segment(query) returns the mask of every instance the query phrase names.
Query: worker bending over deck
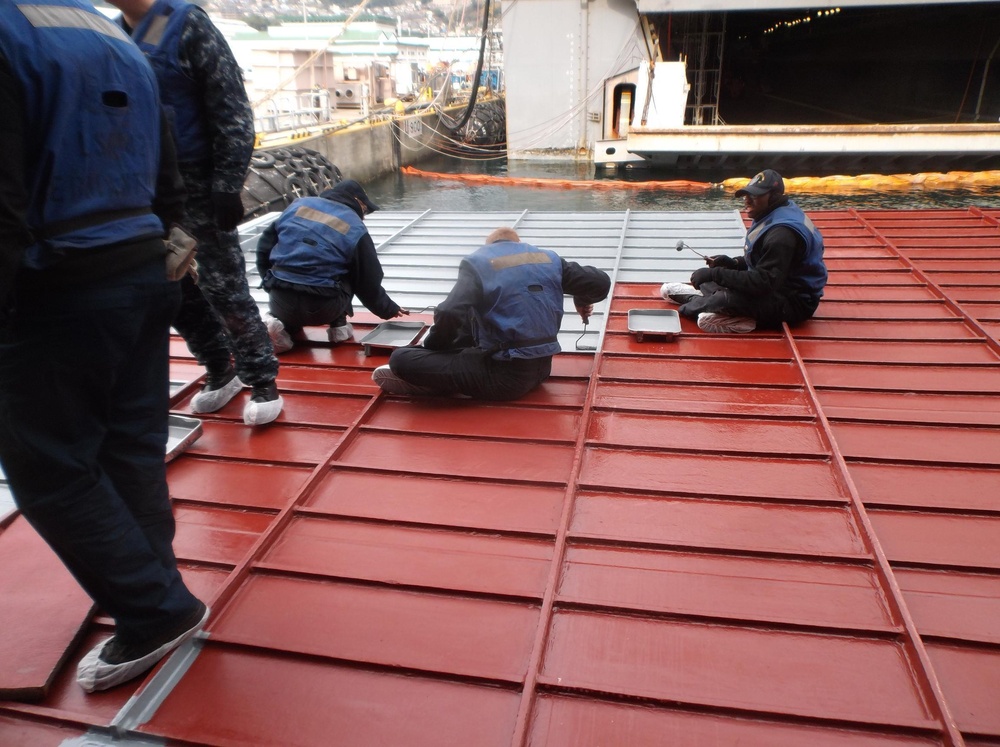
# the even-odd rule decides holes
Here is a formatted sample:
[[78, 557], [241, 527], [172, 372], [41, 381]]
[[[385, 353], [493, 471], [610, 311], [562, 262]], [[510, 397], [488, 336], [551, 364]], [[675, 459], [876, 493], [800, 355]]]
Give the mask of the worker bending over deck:
[[264, 289], [268, 291], [270, 316], [266, 323], [275, 352], [282, 353], [291, 349], [304, 326], [326, 325], [329, 342], [335, 344], [352, 339], [353, 329], [346, 317], [353, 315], [352, 299], [355, 294], [368, 309], [385, 320], [410, 313], [389, 298], [382, 286], [384, 274], [371, 237], [363, 222], [364, 215], [379, 209], [356, 180], [345, 180], [316, 196], [303, 197], [293, 201], [262, 234], [257, 245], [257, 265]]
[[572, 295], [577, 311], [585, 323], [593, 311], [593, 304], [606, 298], [610, 289], [610, 278], [603, 270], [564, 260], [554, 252], [523, 243], [512, 228], [498, 228], [487, 237], [485, 245], [461, 260], [457, 282], [448, 296], [435, 310], [434, 323], [420, 346], [395, 349], [387, 364], [374, 369], [372, 380], [390, 394], [458, 394], [481, 400], [513, 400], [525, 395], [550, 376], [552, 356], [560, 350], [557, 338], [563, 315], [563, 295]]
[[720, 254], [706, 259], [707, 266], [692, 273], [690, 284], [669, 282], [661, 287], [661, 296], [680, 304], [679, 314], [697, 320], [699, 328], [707, 332], [744, 333], [758, 329], [779, 328], [783, 322], [795, 324], [810, 318], [815, 312], [827, 281], [827, 272], [823, 259], [823, 238], [816, 227], [797, 205], [785, 196], [783, 178], [771, 169], [757, 174], [747, 185], [736, 192], [736, 197], [743, 197], [746, 212], [752, 223], [746, 234], [744, 256], [735, 258]]

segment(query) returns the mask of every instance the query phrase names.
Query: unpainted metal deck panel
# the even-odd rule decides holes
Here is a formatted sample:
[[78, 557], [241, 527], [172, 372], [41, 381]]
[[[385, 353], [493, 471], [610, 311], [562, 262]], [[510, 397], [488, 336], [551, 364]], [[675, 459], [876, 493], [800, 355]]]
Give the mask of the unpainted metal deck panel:
[[[731, 336], [704, 334], [686, 319], [676, 340], [637, 339], [627, 331], [627, 310], [669, 308], [657, 294], [660, 282], [686, 279], [702, 260], [673, 248], [681, 238], [705, 253], [739, 253], [744, 226], [738, 213], [376, 213], [367, 219], [386, 271], [388, 292], [426, 321], [451, 286], [460, 259], [498, 225], [513, 225], [525, 239], [609, 271], [615, 284], [586, 333], [595, 353], [574, 350], [583, 328], [569, 301], [552, 378], [520, 402], [497, 404], [386, 396], [369, 379], [384, 354], [367, 355], [358, 341], [380, 321], [357, 305], [354, 341], [331, 348], [320, 328], [283, 357], [279, 383], [286, 407], [274, 425], [250, 430], [240, 420], [247, 393], [203, 419], [203, 436], [167, 467], [178, 525], [175, 545], [187, 583], [213, 606], [213, 615], [189, 662], [176, 655], [146, 678], [103, 694], [86, 697], [73, 681], [75, 663], [112, 625], [99, 614], [55, 675], [48, 695], [34, 703], [0, 701], [0, 743], [46, 745], [121, 735], [203, 745], [372, 744], [575, 747], [600, 744], [908, 746], [1000, 743], [1000, 211], [812, 212], [826, 239], [831, 283], [814, 319], [798, 328]], [[187, 415], [202, 372], [178, 337], [171, 345], [174, 413]], [[3, 615], [23, 624], [53, 599], [44, 595]], [[244, 245], [251, 256], [260, 221], [245, 230]], [[3, 525], [0, 552], [14, 546], [12, 525]], [[58, 659], [59, 642], [47, 642], [37, 653]]]

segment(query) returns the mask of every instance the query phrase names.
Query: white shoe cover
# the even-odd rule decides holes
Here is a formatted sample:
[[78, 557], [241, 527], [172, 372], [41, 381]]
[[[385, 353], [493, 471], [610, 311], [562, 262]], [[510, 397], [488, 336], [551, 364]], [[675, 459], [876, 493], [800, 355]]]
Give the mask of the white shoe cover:
[[246, 425], [250, 426], [263, 425], [274, 421], [281, 413], [283, 406], [283, 398], [279, 396], [276, 400], [260, 403], [252, 401], [248, 402], [244, 409], [243, 418]]
[[353, 328], [349, 322], [342, 326], [328, 328], [327, 332], [329, 341], [333, 344], [347, 341], [353, 339]]
[[372, 379], [385, 393], [400, 395], [429, 394], [433, 393], [431, 389], [411, 384], [402, 379], [393, 373], [387, 363], [374, 369], [372, 375]]
[[662, 298], [673, 301], [673, 297], [700, 296], [704, 294], [700, 291], [693, 286], [687, 283], [673, 282], [667, 282], [662, 285], [660, 289], [660, 294]]
[[230, 382], [215, 390], [203, 390], [194, 395], [190, 402], [191, 412], [196, 413], [212, 413], [220, 409], [230, 402], [243, 388], [243, 384], [237, 375]]
[[268, 316], [265, 321], [269, 337], [272, 343], [275, 354], [280, 354], [288, 351], [294, 346], [294, 342], [286, 330], [282, 321], [272, 316]]
[[88, 693], [105, 690], [132, 679], [147, 671], [168, 654], [196, 635], [206, 622], [210, 614], [210, 610], [206, 605], [206, 610], [200, 621], [177, 637], [138, 659], [117, 664], [109, 664], [100, 659], [100, 654], [111, 638], [105, 639], [88, 652], [78, 664], [77, 673], [77, 683]]
[[756, 322], [752, 317], [734, 316], [709, 312], [705, 312], [698, 315], [697, 324], [702, 331], [717, 333], [748, 333], [756, 330]]

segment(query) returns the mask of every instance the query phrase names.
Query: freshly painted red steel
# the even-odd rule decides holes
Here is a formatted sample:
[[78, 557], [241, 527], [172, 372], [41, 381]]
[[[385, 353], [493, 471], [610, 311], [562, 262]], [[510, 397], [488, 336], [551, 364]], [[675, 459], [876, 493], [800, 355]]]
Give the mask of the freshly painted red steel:
[[1000, 572], [1000, 515], [987, 517], [938, 513], [896, 512], [872, 510], [869, 514], [890, 560], [911, 564], [936, 565], [988, 569]]
[[567, 479], [573, 456], [573, 447], [541, 443], [526, 443], [448, 438], [430, 436], [369, 432], [362, 434], [346, 448], [340, 458], [340, 462], [355, 466], [430, 475], [448, 475], [508, 480], [562, 482]]
[[973, 339], [980, 337], [956, 318], [938, 321], [888, 320], [883, 319], [861, 320], [813, 320], [796, 330], [796, 338], [803, 339], [817, 337], [845, 340], [912, 340], [916, 341], [935, 340]]
[[866, 502], [875, 505], [934, 508], [954, 510], [997, 511], [997, 498], [1000, 494], [1000, 471], [970, 467], [948, 466], [935, 464], [905, 465], [862, 463], [851, 462], [849, 468], [852, 478]]
[[310, 474], [307, 468], [276, 465], [250, 464], [207, 459], [193, 456], [189, 459], [175, 460], [168, 468], [168, 481], [171, 497], [175, 499], [233, 506], [240, 505], [250, 508], [279, 510], [289, 504], [299, 494]]
[[86, 730], [78, 726], [64, 727], [54, 724], [41, 723], [0, 715], [0, 744], [28, 747], [47, 745], [56, 745], [82, 739]]
[[518, 694], [510, 689], [344, 666], [332, 661], [218, 647], [209, 644], [143, 730], [149, 734], [228, 747], [311, 747], [338, 742], [349, 745], [406, 745], [410, 747], [508, 747], [518, 706]]
[[1000, 379], [1000, 368], [996, 367], [1000, 360], [997, 355], [977, 341], [959, 342], [931, 342], [895, 341], [890, 346], [884, 341], [801, 340], [799, 344], [802, 355], [808, 361], [830, 361], [866, 363], [876, 359], [885, 364], [944, 365], [979, 364], [994, 367], [994, 377]]
[[23, 517], [17, 517], [6, 529], [0, 530], [0, 660], [0, 698], [36, 700], [42, 697], [50, 686], [70, 648], [87, 624], [93, 604], [56, 556]]
[[973, 464], [991, 466], [1000, 466], [1000, 429], [992, 428], [975, 429], [956, 426], [928, 426], [903, 424], [847, 423], [835, 423], [833, 427], [835, 436], [845, 456], [849, 458], [902, 461], [943, 462], [954, 464]]
[[547, 441], [574, 441], [579, 428], [580, 416], [578, 411], [533, 409], [530, 419], [525, 417], [523, 407], [486, 406], [469, 400], [440, 398], [432, 401], [422, 400], [407, 402], [396, 399], [384, 401], [365, 425], [376, 428], [407, 433], [448, 434], [459, 436]]
[[319, 429], [293, 428], [273, 425], [263, 428], [248, 429], [242, 422], [234, 423], [204, 420], [202, 436], [189, 447], [189, 453], [266, 462], [316, 465], [328, 456], [342, 436], [342, 431]]
[[640, 384], [628, 382], [604, 382], [596, 392], [595, 405], [600, 408], [621, 411], [647, 411], [715, 415], [748, 415], [801, 418], [811, 417], [812, 412], [808, 399], [802, 389], [770, 388], [756, 388], [748, 386], [701, 386], [658, 383], [652, 384]]
[[661, 451], [615, 449], [594, 447], [584, 452], [581, 482], [584, 486], [604, 487], [619, 490], [646, 490], [699, 495], [741, 497], [768, 497], [791, 501], [845, 501], [845, 493], [831, 464], [824, 461], [798, 460], [743, 456], [716, 455], [709, 458], [695, 454], [680, 454]]
[[942, 682], [943, 689], [952, 707], [954, 718], [964, 732], [993, 735], [1000, 734], [1000, 708], [996, 708], [1000, 700], [1000, 654], [995, 647], [986, 649], [980, 647], [931, 643], [928, 650], [936, 670]]
[[[898, 365], [859, 363], [807, 362], [807, 370], [815, 386], [896, 391], [916, 391], [1000, 394], [1000, 368], [993, 366]], [[878, 354], [873, 350], [872, 355]]]
[[[608, 356], [603, 359], [600, 374], [603, 378], [610, 379], [672, 383], [707, 383], [728, 384], [751, 383], [755, 385], [786, 386], [802, 386], [801, 376], [789, 362], [760, 362], [752, 360], [701, 360], [643, 357]], [[744, 350], [749, 352], [753, 347], [744, 342]]]
[[743, 709], [796, 716], [905, 727], [930, 727], [932, 714], [910, 675], [912, 663], [896, 642], [872, 638], [757, 629], [727, 625], [654, 620], [584, 612], [556, 612], [540, 678], [545, 684], [710, 707]]
[[484, 530], [554, 535], [557, 531], [564, 495], [563, 488], [516, 484], [504, 482], [479, 482], [472, 480], [435, 478], [418, 475], [397, 475], [375, 472], [362, 472], [337, 469], [325, 477], [303, 504], [313, 510], [339, 515], [373, 519], [383, 521], [461, 527]]
[[533, 634], [538, 622], [538, 607], [529, 604], [341, 583], [328, 580], [301, 579], [257, 574], [246, 583], [211, 627], [214, 640], [331, 659], [497, 681], [516, 682], [524, 678]]
[[583, 745], [627, 745], [631, 747], [696, 747], [738, 745], [758, 745], [771, 747], [932, 747], [942, 743], [935, 739], [836, 727], [826, 727], [803, 723], [787, 723], [761, 718], [752, 721], [745, 717], [731, 717], [711, 712], [687, 711], [668, 707], [654, 708], [576, 697], [562, 697], [543, 694], [538, 699], [529, 744], [550, 747], [579, 747]]
[[812, 327], [821, 320], [844, 319], [864, 319], [874, 321], [937, 319], [958, 319], [943, 301], [915, 303], [901, 302], [888, 303], [879, 301], [868, 302], [852, 301], [836, 301], [825, 297], [819, 306], [813, 319], [796, 328], [795, 334], [797, 338], [804, 332], [810, 335]]
[[1000, 576], [977, 573], [962, 573], [954, 571], [911, 569], [896, 569], [895, 575], [922, 635], [941, 637], [971, 642], [1000, 645], [1000, 630], [995, 622], [1000, 618]]
[[228, 565], [232, 566], [239, 562], [273, 520], [273, 514], [224, 509], [186, 504], [174, 506], [177, 527], [174, 548], [178, 558], [195, 561]]
[[[387, 355], [366, 356], [357, 342], [330, 347], [321, 328], [307, 330], [308, 342], [283, 355], [278, 383], [287, 404], [277, 423], [252, 430], [240, 422], [249, 389], [218, 413], [202, 416], [204, 435], [167, 467], [177, 518], [176, 548], [187, 584], [214, 608], [201, 653], [129, 737], [153, 736], [171, 743], [230, 745], [404, 744], [515, 747], [766, 745], [770, 747], [1000, 745], [1000, 345], [988, 335], [1000, 335], [1000, 211], [963, 210], [813, 212], [825, 239], [831, 279], [814, 320], [796, 327], [744, 335], [708, 335], [684, 318], [677, 339], [638, 339], [628, 331], [627, 310], [674, 308], [657, 294], [662, 278], [616, 284], [598, 355], [556, 355], [551, 378], [521, 401], [499, 404], [382, 395], [369, 377]], [[75, 684], [72, 671], [84, 652], [111, 632], [111, 618], [101, 612], [68, 657], [44, 700], [35, 704], [0, 702], [0, 739], [37, 725], [81, 733], [91, 726], [107, 728], [146, 679], [90, 697]], [[643, 245], [618, 266], [631, 273], [659, 251], [663, 236], [638, 213], [627, 220], [626, 241]], [[174, 409], [184, 415], [202, 372], [178, 337], [171, 342], [173, 385], [185, 384]], [[620, 218], [601, 216], [577, 228], [585, 244], [613, 253], [623, 230]], [[354, 319], [356, 341], [380, 320], [361, 310]], [[554, 231], [559, 222], [528, 214], [525, 229]], [[437, 235], [422, 228], [403, 240], [432, 246]], [[712, 230], [687, 217], [686, 235]]]
[[559, 591], [560, 602], [679, 615], [835, 628], [894, 631], [899, 627], [890, 619], [873, 570], [862, 566], [722, 555], [595, 547], [572, 547], [567, 551], [565, 568]]
[[743, 454], [821, 456], [827, 453], [814, 425], [806, 422], [782, 421], [763, 422], [749, 418], [699, 417], [676, 417], [647, 413], [633, 413], [610, 411], [603, 411], [593, 414], [587, 438], [604, 445], [694, 451], [699, 453], [722, 452]]
[[325, 518], [299, 518], [292, 523], [265, 555], [259, 565], [274, 570], [365, 580], [391, 585], [415, 586], [457, 591], [541, 598], [552, 557], [551, 542], [452, 531], [413, 528], [330, 520]]
[[874, 392], [832, 389], [819, 391], [818, 396], [826, 415], [832, 419], [905, 422], [936, 424], [1000, 426], [1000, 398], [987, 395], [976, 395], [905, 392]]
[[708, 496], [689, 499], [664, 497], [617, 495], [611, 492], [604, 494], [581, 493], [577, 499], [570, 531], [571, 537], [582, 538], [755, 552], [775, 554], [864, 558], [865, 548], [848, 511], [839, 507], [822, 507], [710, 500]]

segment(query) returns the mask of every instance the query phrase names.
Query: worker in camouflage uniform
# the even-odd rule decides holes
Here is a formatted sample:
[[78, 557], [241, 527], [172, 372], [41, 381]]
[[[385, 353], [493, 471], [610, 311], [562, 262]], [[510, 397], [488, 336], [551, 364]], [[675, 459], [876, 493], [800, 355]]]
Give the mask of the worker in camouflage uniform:
[[193, 412], [214, 412], [224, 407], [246, 384], [252, 388], [251, 398], [244, 410], [244, 423], [255, 426], [275, 420], [283, 407], [276, 385], [278, 361], [246, 279], [245, 261], [236, 229], [243, 216], [242, 189], [254, 145], [253, 114], [246, 95], [241, 71], [226, 41], [203, 10], [182, 0], [111, 0], [124, 13], [120, 23], [147, 56], [158, 79], [163, 104], [172, 120], [180, 169], [188, 194], [185, 225], [198, 239], [198, 286], [185, 277], [183, 303], [174, 324], [208, 374], [205, 387], [190, 401]]

